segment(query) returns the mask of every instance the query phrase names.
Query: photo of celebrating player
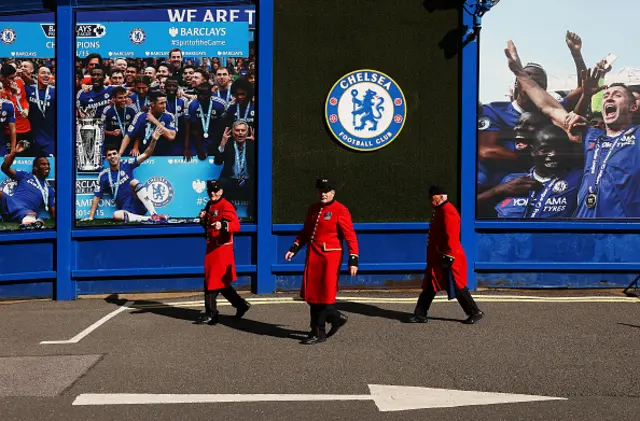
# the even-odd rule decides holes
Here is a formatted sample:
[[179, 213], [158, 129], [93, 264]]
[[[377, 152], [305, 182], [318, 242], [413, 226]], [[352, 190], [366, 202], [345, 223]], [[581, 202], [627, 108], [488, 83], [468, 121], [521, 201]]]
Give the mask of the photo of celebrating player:
[[41, 215], [43, 211], [49, 213], [51, 218], [55, 220], [55, 191], [47, 181], [50, 171], [50, 163], [46, 156], [37, 157], [33, 159], [33, 168], [31, 172], [13, 169], [12, 165], [17, 155], [25, 151], [24, 141], [20, 141], [12, 152], [6, 155], [0, 168], [4, 174], [16, 183], [11, 195], [0, 189], [0, 213], [3, 221], [20, 222], [20, 229], [31, 228], [41, 228], [45, 225]]
[[[548, 219], [619, 219], [640, 218], [640, 162], [637, 157], [640, 115], [640, 71], [632, 45], [635, 9], [640, 10], [640, 5], [613, 2], [607, 12], [618, 17], [619, 30], [611, 37], [602, 37], [597, 26], [585, 24], [597, 8], [596, 0], [569, 0], [566, 7], [553, 16], [534, 16], [514, 27], [513, 16], [521, 11], [512, 3], [501, 4], [488, 18], [482, 41], [480, 65], [480, 102], [478, 111], [477, 218]], [[557, 10], [557, 5], [550, 0], [540, 0], [538, 10]], [[544, 34], [536, 23], [543, 19], [545, 23]]]

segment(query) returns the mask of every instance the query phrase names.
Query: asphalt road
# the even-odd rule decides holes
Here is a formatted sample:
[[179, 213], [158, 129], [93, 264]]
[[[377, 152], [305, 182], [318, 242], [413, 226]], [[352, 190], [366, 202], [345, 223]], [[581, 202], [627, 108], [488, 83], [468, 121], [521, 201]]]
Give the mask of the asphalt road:
[[[464, 316], [455, 300], [447, 303], [441, 299], [432, 306], [429, 324], [417, 325], [401, 323], [413, 308], [413, 302], [340, 302], [339, 307], [350, 318], [346, 326], [324, 344], [309, 347], [298, 343], [308, 330], [308, 309], [304, 303], [255, 304], [241, 322], [225, 316], [217, 327], [192, 324], [201, 309], [196, 303], [183, 306], [159, 306], [152, 301], [134, 303], [136, 308], [122, 311], [75, 343], [44, 345], [41, 341], [70, 339], [123, 304], [98, 300], [81, 300], [73, 302], [30, 302], [0, 305], [0, 418], [4, 420], [196, 420], [227, 419], [260, 420], [455, 420], [636, 420], [640, 418], [640, 299], [615, 302], [538, 302], [482, 301], [478, 303], [488, 316], [473, 327], [458, 323]], [[369, 385], [389, 385], [560, 397], [566, 400], [420, 409], [382, 412], [372, 400], [331, 401], [211, 403], [79, 406], [72, 403], [82, 394], [133, 393], [158, 394], [244, 394], [369, 395]], [[232, 307], [220, 307], [221, 314], [233, 315]], [[386, 294], [387, 298], [406, 296]]]

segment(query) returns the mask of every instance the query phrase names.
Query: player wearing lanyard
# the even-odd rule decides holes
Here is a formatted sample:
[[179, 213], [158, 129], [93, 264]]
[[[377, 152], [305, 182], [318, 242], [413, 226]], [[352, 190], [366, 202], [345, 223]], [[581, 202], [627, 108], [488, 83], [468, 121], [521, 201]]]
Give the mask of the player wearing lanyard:
[[[90, 209], [88, 218], [83, 219], [83, 221], [90, 221], [94, 219], [99, 203], [106, 191], [113, 197], [117, 209], [113, 215], [113, 220], [124, 222], [164, 222], [168, 220], [168, 215], [158, 215], [148, 193], [148, 186], [141, 183], [134, 177], [134, 170], [151, 156], [158, 140], [162, 134], [162, 128], [158, 127], [154, 130], [149, 147], [137, 157], [121, 162], [121, 157], [116, 146], [109, 146], [105, 147], [106, 157], [110, 167], [101, 172], [98, 177], [98, 181]], [[146, 215], [147, 211], [151, 214]]]
[[19, 142], [16, 146], [15, 150], [6, 155], [1, 169], [8, 177], [18, 182], [11, 197], [0, 189], [0, 214], [4, 220], [17, 221], [21, 223], [21, 228], [41, 228], [44, 224], [39, 215], [42, 211], [49, 212], [51, 218], [55, 220], [55, 192], [46, 180], [50, 172], [50, 164], [47, 157], [36, 157], [33, 161], [33, 168], [32, 173], [16, 170], [11, 167], [17, 154], [23, 153], [25, 147], [23, 142]]
[[230, 88], [231, 83], [231, 79], [228, 68], [221, 67], [216, 71], [215, 78], [216, 83], [214, 87], [215, 95], [219, 98], [223, 100], [228, 104], [232, 101], [233, 97]]
[[[576, 157], [580, 157], [579, 145], [570, 142], [565, 132], [556, 126], [548, 125], [537, 132], [532, 145], [532, 152], [534, 167], [526, 174], [517, 173], [508, 175], [502, 180], [502, 184], [484, 193], [489, 194], [493, 191], [494, 202], [501, 201], [495, 207], [498, 218], [567, 218], [572, 216], [577, 206], [577, 193], [582, 177], [582, 170], [578, 168]], [[519, 178], [525, 178], [536, 181], [534, 185], [527, 191], [522, 194], [505, 197], [501, 192], [508, 190], [503, 186]]]
[[148, 76], [137, 76], [135, 82], [135, 93], [130, 95], [131, 106], [137, 113], [144, 112], [148, 112], [149, 103], [149, 99], [148, 92], [153, 80]]
[[3, 99], [2, 97], [4, 93], [3, 85], [0, 81], [0, 156], [3, 157], [16, 147], [16, 126], [15, 109], [13, 103], [9, 100]]
[[[611, 84], [604, 92], [602, 99], [602, 113], [605, 129], [587, 128], [583, 136], [585, 152], [584, 172], [578, 195], [578, 207], [574, 216], [580, 218], [624, 218], [640, 216], [640, 145], [637, 141], [639, 126], [633, 124], [633, 117], [639, 108], [632, 93], [624, 84]], [[574, 141], [580, 141], [580, 136], [576, 134], [578, 128], [584, 125], [586, 121], [583, 117], [566, 111], [558, 102], [534, 82], [523, 70], [514, 44], [510, 41], [505, 51], [510, 68], [517, 77], [520, 85], [543, 113], [551, 118], [555, 124], [564, 127]], [[587, 77], [582, 101], [590, 101], [593, 94], [598, 91], [597, 83]]]
[[42, 154], [49, 156], [53, 156], [55, 152], [56, 130], [56, 115], [55, 111], [56, 91], [54, 87], [49, 84], [51, 76], [51, 72], [48, 68], [43, 66], [38, 69], [37, 78], [37, 84], [33, 85], [28, 85], [26, 89], [29, 99], [31, 111], [28, 116], [31, 124], [32, 134], [34, 144], [31, 149], [31, 152], [37, 155]]
[[157, 151], [156, 155], [162, 156], [166, 156], [170, 147], [169, 143], [174, 141], [176, 136], [176, 131], [175, 122], [172, 115], [166, 112], [167, 99], [165, 93], [158, 91], [153, 91], [149, 94], [150, 104], [150, 110], [146, 113], [138, 113], [130, 125], [126, 134], [120, 147], [121, 156], [127, 148], [131, 140], [134, 140], [134, 144], [131, 150], [131, 156], [137, 156], [149, 146], [150, 140], [155, 128], [160, 128], [162, 137], [160, 144], [156, 147]]
[[[105, 107], [102, 116], [102, 123], [104, 127], [106, 145], [115, 145], [120, 148], [128, 126], [130, 125], [136, 115], [136, 111], [131, 107], [126, 106], [127, 98], [127, 90], [123, 87], [115, 87], [113, 90], [114, 104]], [[131, 152], [128, 149], [125, 153]]]
[[194, 142], [198, 157], [204, 160], [208, 155], [211, 148], [217, 146], [222, 134], [222, 122], [224, 121], [226, 110], [226, 103], [222, 100], [212, 95], [211, 86], [207, 83], [197, 86], [197, 99], [191, 102], [189, 105], [187, 124], [186, 142], [190, 142], [184, 147], [193, 150], [190, 146], [191, 141]]
[[187, 115], [187, 101], [183, 98], [179, 98], [178, 95], [179, 86], [177, 77], [171, 76], [166, 79], [165, 84], [165, 89], [167, 96], [167, 112], [173, 116], [176, 127], [176, 139], [172, 142], [168, 151], [168, 155], [191, 157], [190, 151], [185, 148], [185, 134], [186, 126], [185, 119]]
[[112, 87], [108, 86], [104, 87], [105, 75], [105, 69], [100, 65], [96, 65], [91, 72], [92, 86], [90, 87], [83, 87], [83, 89], [78, 92], [77, 99], [77, 108], [80, 112], [80, 115], [92, 118], [101, 118], [104, 108], [110, 104], [112, 97]]
[[234, 98], [227, 110], [227, 116], [225, 120], [225, 127], [230, 127], [235, 121], [244, 120], [253, 128], [255, 128], [255, 108], [252, 101], [254, 94], [253, 85], [250, 84], [247, 78], [238, 78], [232, 85], [230, 90]]

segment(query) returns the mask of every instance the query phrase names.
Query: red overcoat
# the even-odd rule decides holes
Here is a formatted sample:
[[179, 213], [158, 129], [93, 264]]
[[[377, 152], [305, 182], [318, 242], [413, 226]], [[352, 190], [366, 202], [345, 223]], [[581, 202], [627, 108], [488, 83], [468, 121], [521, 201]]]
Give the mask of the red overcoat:
[[305, 266], [300, 296], [307, 302], [314, 304], [334, 304], [339, 287], [339, 273], [344, 253], [342, 243], [346, 240], [348, 250], [350, 255], [359, 256], [358, 244], [350, 213], [344, 205], [334, 200], [328, 204], [316, 203], [309, 208], [305, 219], [304, 226], [295, 241], [301, 248], [308, 243]]
[[[225, 288], [237, 279], [236, 274], [233, 240], [233, 233], [240, 231], [240, 224], [234, 207], [230, 202], [223, 198], [218, 201], [211, 204], [206, 212], [204, 223], [207, 235], [206, 251], [204, 267], [205, 267], [205, 289], [209, 291]], [[212, 226], [214, 222], [222, 222], [227, 221], [227, 230], [214, 230]]]
[[448, 281], [442, 268], [442, 255], [454, 256], [451, 272], [456, 286], [461, 289], [467, 286], [467, 260], [460, 241], [460, 216], [457, 210], [450, 202], [446, 201], [434, 209], [431, 217], [428, 236], [427, 253], [427, 267], [422, 286], [425, 291], [431, 283], [435, 291], [446, 290]]

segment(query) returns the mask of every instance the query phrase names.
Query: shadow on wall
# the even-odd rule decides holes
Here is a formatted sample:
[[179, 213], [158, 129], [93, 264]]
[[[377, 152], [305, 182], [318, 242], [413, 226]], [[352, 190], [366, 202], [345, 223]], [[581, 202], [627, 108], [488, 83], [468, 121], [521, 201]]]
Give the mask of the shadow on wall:
[[[446, 33], [438, 45], [444, 51], [445, 59], [451, 59], [461, 52], [464, 46], [462, 41], [469, 28], [466, 26], [459, 26]], [[439, 11], [456, 10], [460, 13], [462, 12], [462, 8], [467, 0], [423, 0], [422, 4], [429, 13], [434, 13]]]

